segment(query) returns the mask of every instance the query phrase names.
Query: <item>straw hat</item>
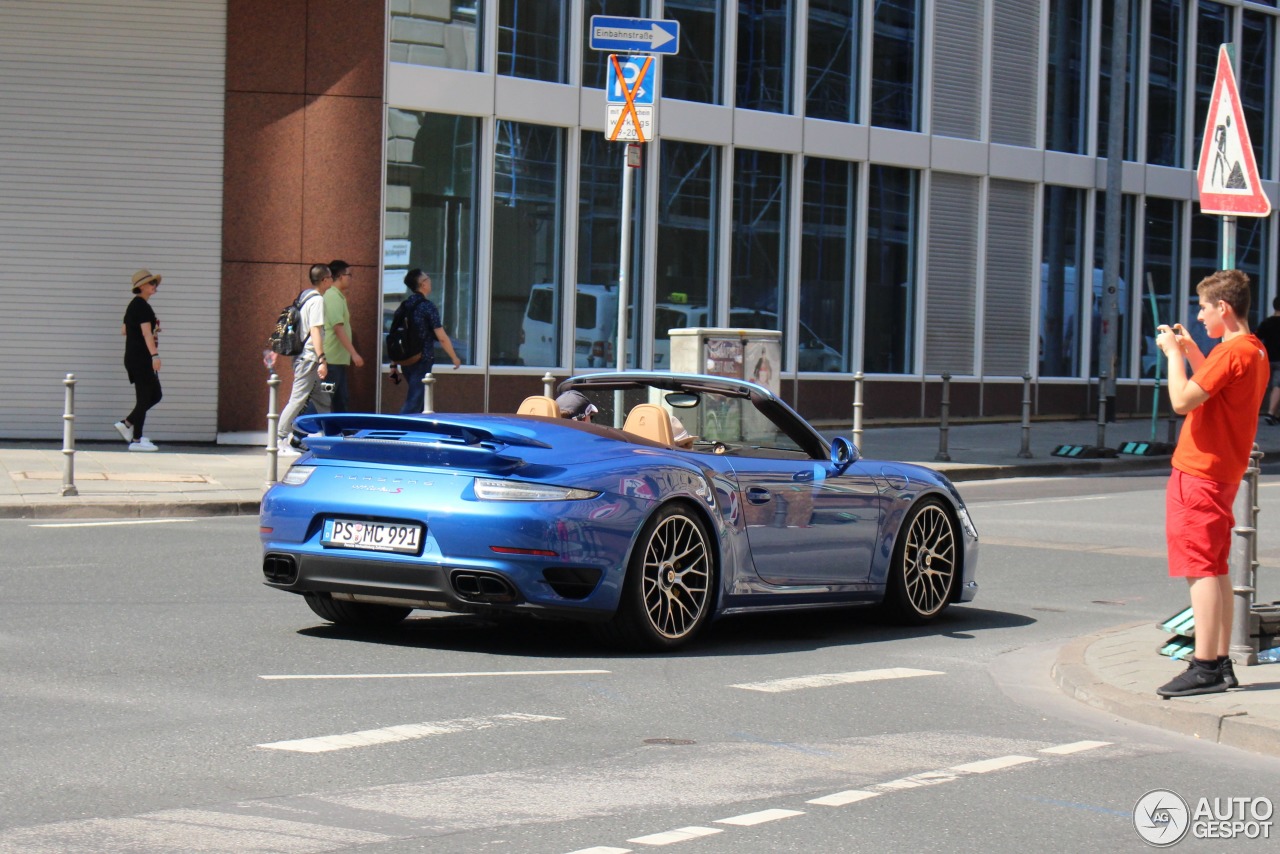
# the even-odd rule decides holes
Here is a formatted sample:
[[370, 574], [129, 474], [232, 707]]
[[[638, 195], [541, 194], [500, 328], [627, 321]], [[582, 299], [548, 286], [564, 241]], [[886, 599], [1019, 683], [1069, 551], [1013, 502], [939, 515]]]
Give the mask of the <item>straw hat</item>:
[[152, 274], [149, 270], [141, 269], [133, 274], [132, 279], [131, 289], [135, 291], [144, 284], [152, 283], [159, 285], [162, 279], [161, 275]]

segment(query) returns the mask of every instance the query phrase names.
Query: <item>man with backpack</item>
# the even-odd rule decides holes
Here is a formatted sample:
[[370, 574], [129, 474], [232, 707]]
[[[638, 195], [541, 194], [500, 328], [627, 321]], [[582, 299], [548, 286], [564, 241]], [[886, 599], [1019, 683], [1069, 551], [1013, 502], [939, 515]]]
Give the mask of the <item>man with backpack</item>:
[[406, 399], [400, 414], [422, 413], [424, 404], [424, 390], [422, 381], [434, 365], [434, 346], [438, 342], [457, 369], [462, 364], [443, 328], [438, 309], [428, 298], [431, 292], [431, 277], [418, 268], [413, 268], [405, 277], [405, 286], [412, 293], [396, 311], [388, 336], [387, 349], [393, 372], [398, 364], [403, 371], [408, 385]]
[[[282, 312], [282, 322], [286, 313], [297, 315], [296, 333], [291, 329], [281, 330], [281, 322], [277, 323], [277, 332], [272, 338], [272, 349], [292, 356], [294, 377], [290, 397], [280, 415], [278, 427], [278, 453], [294, 455], [300, 452], [288, 441], [294, 421], [310, 398], [318, 413], [328, 413], [330, 409], [330, 393], [321, 386], [328, 374], [324, 345], [325, 318], [323, 294], [332, 284], [331, 270], [324, 264], [314, 264], [309, 271], [310, 287], [304, 289], [294, 302]], [[287, 339], [284, 344], [278, 343], [281, 338]]]

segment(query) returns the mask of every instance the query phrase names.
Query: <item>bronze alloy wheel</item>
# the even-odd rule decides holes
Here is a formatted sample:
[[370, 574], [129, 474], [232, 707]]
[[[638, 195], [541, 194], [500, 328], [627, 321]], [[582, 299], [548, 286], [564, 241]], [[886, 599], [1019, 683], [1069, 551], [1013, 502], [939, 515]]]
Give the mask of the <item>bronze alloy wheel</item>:
[[661, 520], [653, 530], [645, 546], [640, 580], [644, 608], [652, 629], [664, 638], [678, 640], [690, 635], [699, 624], [709, 602], [710, 560], [707, 539], [702, 527], [693, 519], [682, 513], [677, 513]]
[[944, 508], [935, 500], [926, 499], [916, 507], [900, 532], [891, 573], [887, 602], [901, 617], [910, 622], [924, 622], [938, 615], [949, 603], [957, 577], [958, 563], [958, 544], [955, 524]]

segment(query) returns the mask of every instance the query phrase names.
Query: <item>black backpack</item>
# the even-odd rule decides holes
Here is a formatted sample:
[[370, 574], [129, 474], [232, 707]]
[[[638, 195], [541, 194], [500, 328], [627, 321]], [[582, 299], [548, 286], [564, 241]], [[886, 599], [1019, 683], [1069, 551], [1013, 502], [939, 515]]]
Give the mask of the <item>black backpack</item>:
[[386, 336], [384, 350], [389, 362], [405, 366], [412, 365], [420, 360], [423, 353], [422, 338], [415, 327], [412, 310], [409, 305], [409, 300], [405, 299], [399, 306], [393, 316], [389, 331]]
[[317, 293], [313, 293], [304, 300], [296, 299], [281, 310], [269, 340], [269, 346], [272, 351], [283, 356], [299, 356], [304, 350], [309, 330], [302, 328], [301, 308], [310, 299], [321, 296]]

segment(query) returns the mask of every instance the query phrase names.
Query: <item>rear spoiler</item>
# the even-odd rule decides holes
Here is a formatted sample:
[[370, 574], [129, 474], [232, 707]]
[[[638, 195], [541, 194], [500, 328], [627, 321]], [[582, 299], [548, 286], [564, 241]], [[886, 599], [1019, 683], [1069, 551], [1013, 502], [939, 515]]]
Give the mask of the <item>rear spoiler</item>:
[[507, 447], [551, 448], [547, 443], [511, 430], [478, 427], [459, 420], [447, 418], [359, 413], [305, 415], [295, 420], [294, 431], [312, 453], [319, 458], [397, 464], [442, 465], [494, 472], [509, 472], [525, 465], [524, 460], [499, 453]]

